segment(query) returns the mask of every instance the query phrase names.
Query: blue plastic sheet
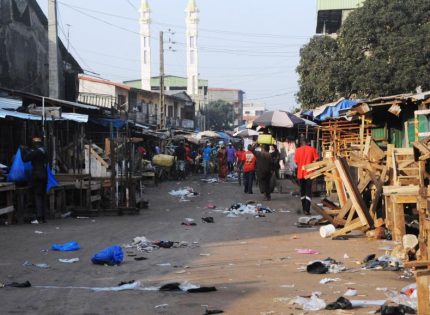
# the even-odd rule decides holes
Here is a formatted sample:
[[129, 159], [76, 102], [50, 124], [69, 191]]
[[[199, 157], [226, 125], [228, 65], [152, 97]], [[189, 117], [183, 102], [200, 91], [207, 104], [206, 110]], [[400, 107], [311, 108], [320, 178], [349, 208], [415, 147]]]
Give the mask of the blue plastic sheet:
[[80, 249], [80, 247], [78, 243], [74, 241], [73, 241], [62, 244], [53, 244], [51, 248], [52, 250], [57, 251], [63, 251], [61, 252], [68, 251], [75, 251]]
[[94, 256], [91, 260], [94, 264], [100, 264], [117, 265], [122, 263], [124, 255], [122, 250], [122, 246], [115, 245], [104, 249], [95, 255]]
[[47, 193], [53, 188], [58, 186], [58, 182], [55, 177], [51, 170], [50, 166], [48, 164], [47, 169], [47, 182], [46, 191]]
[[31, 177], [31, 173], [32, 167], [31, 162], [28, 162], [24, 163], [22, 159], [22, 156], [20, 148], [18, 148], [7, 179], [8, 182], [28, 182]]

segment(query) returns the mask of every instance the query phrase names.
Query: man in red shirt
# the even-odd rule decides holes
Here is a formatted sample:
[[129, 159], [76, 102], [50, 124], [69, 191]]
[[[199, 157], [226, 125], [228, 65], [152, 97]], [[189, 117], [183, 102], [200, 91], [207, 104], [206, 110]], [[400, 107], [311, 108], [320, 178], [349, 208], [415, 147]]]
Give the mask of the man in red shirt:
[[248, 150], [243, 153], [243, 163], [244, 184], [244, 192], [249, 194], [253, 194], [252, 190], [253, 184], [253, 180], [255, 176], [255, 167], [256, 159], [255, 155], [251, 151], [252, 145], [248, 145]]
[[295, 161], [297, 165], [297, 177], [299, 181], [300, 185], [300, 192], [303, 212], [307, 215], [311, 214], [310, 213], [311, 202], [312, 190], [312, 179], [305, 179], [305, 176], [311, 172], [305, 170], [304, 166], [312, 163], [318, 160], [319, 156], [315, 148], [310, 146], [308, 141], [304, 139], [301, 139], [301, 145], [295, 152]]

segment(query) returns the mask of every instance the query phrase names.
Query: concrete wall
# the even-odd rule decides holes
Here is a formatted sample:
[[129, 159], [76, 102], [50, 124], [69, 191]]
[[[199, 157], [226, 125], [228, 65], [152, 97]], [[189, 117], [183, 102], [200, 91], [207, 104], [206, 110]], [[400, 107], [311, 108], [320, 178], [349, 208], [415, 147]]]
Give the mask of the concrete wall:
[[[48, 77], [48, 43], [47, 20], [37, 3], [36, 0], [0, 0], [0, 86], [7, 88], [24, 91], [46, 96], [49, 94]], [[77, 97], [77, 69], [72, 69], [66, 73], [64, 70], [63, 62], [68, 56], [65, 57], [64, 53], [59, 53], [60, 75], [60, 98], [71, 100]], [[65, 49], [61, 44], [62, 48], [60, 51]]]

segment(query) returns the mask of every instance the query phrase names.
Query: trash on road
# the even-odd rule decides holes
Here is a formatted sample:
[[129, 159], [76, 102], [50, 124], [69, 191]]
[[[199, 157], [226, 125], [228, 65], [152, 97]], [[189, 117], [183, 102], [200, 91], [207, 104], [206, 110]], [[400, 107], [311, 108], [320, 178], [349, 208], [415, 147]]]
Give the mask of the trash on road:
[[191, 293], [200, 293], [213, 292], [218, 290], [214, 287], [205, 287], [197, 285], [187, 282], [182, 283], [174, 282], [172, 283], [168, 283], [164, 285], [159, 288], [159, 291], [179, 291]]
[[[381, 256], [377, 258], [373, 255], [370, 255], [365, 258], [363, 267], [365, 269], [383, 270], [388, 271], [397, 271], [403, 268], [404, 266], [403, 262], [399, 258], [392, 256], [387, 255]], [[365, 261], [366, 259], [367, 261], [366, 263]]]
[[212, 310], [206, 309], [205, 313], [202, 315], [207, 315], [220, 314], [225, 312], [222, 310]]
[[31, 283], [28, 281], [26, 281], [22, 283], [14, 282], [3, 284], [0, 283], [0, 288], [3, 287], [7, 287], [22, 288], [26, 288], [31, 287]]
[[316, 254], [320, 254], [320, 252], [316, 250], [310, 249], [295, 249], [298, 254], [309, 254], [313, 255]]
[[97, 288], [92, 288], [90, 289], [96, 292], [100, 292], [113, 291], [115, 292], [127, 290], [135, 290], [140, 288], [141, 286], [141, 285], [139, 281], [133, 281], [132, 283], [128, 283], [120, 285], [115, 287]]
[[197, 223], [193, 222], [182, 222], [181, 225], [186, 226], [197, 226]]
[[319, 224], [323, 219], [324, 218], [320, 215], [313, 215], [315, 216], [310, 216], [300, 217], [297, 224], [300, 226], [313, 226]]
[[345, 297], [352, 297], [357, 295], [357, 290], [353, 288], [348, 288], [346, 292], [342, 295]]
[[205, 179], [201, 179], [200, 181], [208, 183], [217, 183], [219, 182], [217, 178], [203, 178]]
[[34, 233], [37, 234], [43, 234], [44, 232], [37, 230], [35, 230]]
[[245, 204], [241, 203], [236, 203], [231, 206], [225, 213], [228, 213], [228, 217], [234, 217], [245, 214], [256, 215], [271, 213], [273, 212], [273, 210], [260, 204], [253, 204], [249, 203]]
[[73, 241], [62, 244], [53, 244], [51, 247], [52, 250], [57, 251], [63, 251], [61, 252], [70, 251], [75, 251], [80, 249], [80, 247], [78, 243], [74, 241]]
[[309, 262], [310, 263], [306, 266], [306, 270], [308, 273], [315, 274], [337, 273], [347, 270], [346, 269], [346, 268], [342, 263], [338, 262], [333, 259], [329, 258], [328, 258], [324, 260], [320, 260]]
[[295, 304], [301, 306], [304, 311], [318, 311], [326, 308], [326, 304], [324, 300], [319, 298], [319, 294], [317, 293], [312, 293], [311, 297], [310, 298], [302, 297], [299, 296], [290, 301], [289, 304], [293, 305]]
[[339, 281], [342, 279], [339, 278], [324, 278], [320, 280], [320, 284], [326, 284]]
[[63, 263], [67, 263], [71, 264], [72, 263], [78, 262], [81, 260], [78, 258], [74, 258], [70, 259], [59, 259], [59, 261]]
[[22, 266], [35, 267], [43, 269], [47, 269], [51, 267], [48, 264], [44, 263], [42, 263], [34, 264], [28, 261], [26, 261], [22, 264], [24, 265]]
[[203, 217], [202, 220], [204, 223], [214, 223], [214, 218], [212, 217]]
[[137, 261], [143, 261], [148, 259], [145, 257], [135, 257], [134, 260]]
[[109, 265], [118, 265], [122, 263], [124, 256], [121, 246], [115, 245], [106, 248], [99, 252], [95, 255], [93, 257], [91, 260], [94, 264]]
[[198, 193], [193, 190], [194, 189], [190, 187], [187, 187], [176, 190], [173, 190], [168, 193], [172, 196], [179, 197], [180, 197], [180, 200], [188, 200], [185, 198], [189, 198], [194, 197], [198, 195]]
[[157, 305], [153, 308], [156, 309], [163, 309], [168, 307], [170, 305], [168, 304], [159, 304], [161, 305]]
[[353, 305], [352, 304], [349, 300], [342, 296], [343, 297], [340, 297], [334, 302], [328, 304], [325, 309], [330, 310], [334, 310], [338, 309], [347, 310], [353, 309]]

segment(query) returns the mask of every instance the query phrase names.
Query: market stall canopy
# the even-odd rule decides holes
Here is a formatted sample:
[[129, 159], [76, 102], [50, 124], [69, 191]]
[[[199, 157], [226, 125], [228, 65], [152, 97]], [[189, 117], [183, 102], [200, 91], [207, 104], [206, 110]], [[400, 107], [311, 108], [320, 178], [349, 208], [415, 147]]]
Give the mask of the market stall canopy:
[[260, 116], [255, 119], [252, 126], [275, 127], [288, 128], [292, 128], [298, 125], [303, 125], [305, 124], [304, 120], [300, 118], [289, 112], [276, 110], [277, 111], [268, 111], [264, 113]]
[[211, 138], [221, 138], [219, 134], [214, 131], [202, 131], [204, 132], [199, 132], [196, 136], [197, 139], [200, 139], [204, 137]]
[[317, 108], [313, 110], [313, 118], [316, 120], [320, 121], [324, 121], [330, 119], [336, 119], [341, 117], [342, 116], [339, 112], [347, 110], [351, 108], [355, 105], [359, 103], [359, 100], [351, 100], [342, 98], [335, 102], [331, 103], [318, 107]]
[[251, 129], [244, 129], [239, 131], [234, 134], [235, 137], [240, 137], [244, 138], [247, 137], [258, 136], [259, 134], [260, 133], [256, 131]]

